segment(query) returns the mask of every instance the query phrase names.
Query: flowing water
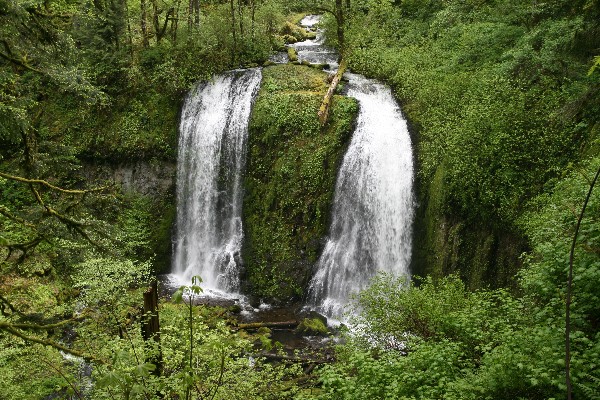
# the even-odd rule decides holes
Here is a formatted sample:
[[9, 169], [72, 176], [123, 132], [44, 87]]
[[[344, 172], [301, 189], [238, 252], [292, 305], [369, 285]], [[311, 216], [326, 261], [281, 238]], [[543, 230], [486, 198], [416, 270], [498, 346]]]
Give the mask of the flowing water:
[[348, 82], [348, 96], [358, 99], [360, 107], [357, 126], [337, 177], [329, 236], [322, 254], [317, 263], [317, 271], [310, 284], [308, 300], [309, 306], [330, 317], [339, 319], [352, 294], [366, 288], [370, 280], [378, 272], [385, 272], [395, 275], [408, 274], [411, 250], [411, 229], [413, 217], [413, 197], [412, 193], [413, 167], [411, 144], [406, 122], [388, 87], [358, 75], [347, 73]]
[[[344, 320], [343, 313], [352, 295], [367, 287], [371, 279], [379, 272], [385, 272], [396, 276], [409, 274], [414, 203], [412, 190], [413, 176], [413, 164], [411, 142], [406, 122], [389, 88], [385, 85], [356, 74], [347, 73], [343, 75], [347, 82], [347, 95], [358, 100], [360, 108], [357, 126], [337, 177], [330, 230], [323, 252], [316, 265], [316, 272], [309, 286], [307, 305], [333, 319]], [[332, 57], [328, 49], [321, 50], [318, 44], [308, 46], [297, 44], [299, 59], [307, 52], [306, 57], [313, 62], [328, 62]], [[316, 42], [323, 43], [318, 37]]]
[[337, 69], [339, 55], [335, 49], [325, 46], [324, 41], [323, 30], [317, 27], [322, 16], [317, 15], [308, 15], [300, 21], [300, 25], [306, 29], [317, 33], [316, 38], [292, 44], [291, 46], [294, 47], [298, 55], [298, 62], [307, 61], [313, 64], [326, 64], [328, 69]]
[[192, 276], [199, 275], [203, 281], [201, 285], [205, 290], [228, 293], [239, 292], [241, 262], [240, 253], [243, 237], [241, 214], [242, 210], [243, 182], [242, 175], [245, 164], [249, 117], [254, 99], [261, 81], [261, 73], [259, 69], [231, 71], [218, 76], [212, 81], [199, 84], [189, 93], [182, 110], [178, 154], [177, 189], [177, 210], [176, 233], [174, 241], [173, 272], [179, 282], [186, 284], [191, 281]]

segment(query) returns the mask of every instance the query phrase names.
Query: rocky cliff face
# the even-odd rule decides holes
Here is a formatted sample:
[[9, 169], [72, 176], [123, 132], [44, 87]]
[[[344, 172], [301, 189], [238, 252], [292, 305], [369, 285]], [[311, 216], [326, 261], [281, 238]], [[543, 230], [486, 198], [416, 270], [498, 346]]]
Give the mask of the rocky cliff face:
[[149, 200], [143, 203], [150, 209], [144, 210], [154, 217], [149, 227], [150, 235], [150, 244], [152, 251], [154, 268], [157, 273], [165, 273], [170, 271], [172, 250], [172, 234], [176, 216], [175, 189], [176, 163], [167, 161], [157, 161], [137, 160], [130, 163], [85, 165], [81, 171], [89, 182], [104, 182], [115, 185], [119, 189], [121, 194], [128, 197], [137, 198], [142, 197]]
[[142, 161], [144, 160], [130, 163], [91, 165], [84, 166], [84, 174], [88, 180], [100, 180], [112, 183], [121, 188], [122, 192], [128, 194], [136, 193], [137, 194], [150, 197], [155, 200], [159, 200], [172, 193], [175, 185], [176, 164], [172, 162], [162, 161]]

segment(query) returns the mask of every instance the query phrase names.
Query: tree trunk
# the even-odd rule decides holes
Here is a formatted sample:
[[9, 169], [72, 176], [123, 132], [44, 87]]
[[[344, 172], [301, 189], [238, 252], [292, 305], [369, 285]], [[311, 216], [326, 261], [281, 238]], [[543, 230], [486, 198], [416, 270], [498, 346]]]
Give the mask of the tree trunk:
[[194, 18], [194, 22], [197, 28], [199, 26], [200, 22], [200, 0], [193, 0], [194, 6], [194, 14], [195, 12]]
[[255, 22], [256, 1], [257, 0], [251, 0], [251, 37], [254, 38]]
[[345, 44], [344, 29], [344, 12], [343, 7], [342, 0], [335, 0], [335, 15], [337, 27], [337, 37], [341, 56], [344, 57]]
[[177, 39], [177, 34], [179, 17], [180, 5], [180, 0], [178, 0], [171, 19], [171, 25], [170, 32], [171, 40], [174, 44], [175, 43]]
[[276, 322], [262, 322], [246, 323], [238, 324], [236, 328], [239, 329], [252, 330], [256, 330], [264, 327], [265, 328], [288, 329], [292, 329], [296, 328], [299, 324], [299, 322], [295, 320], [290, 321]]
[[238, 13], [240, 32], [240, 38], [243, 42], [244, 31], [243, 26], [243, 15], [242, 0], [238, 0]]
[[233, 42], [232, 49], [232, 55], [231, 60], [232, 58], [232, 64], [235, 64], [236, 57], [237, 43], [236, 27], [235, 12], [234, 0], [230, 0], [230, 4], [232, 23], [231, 27], [232, 29]]
[[166, 13], [164, 22], [161, 28], [159, 17], [162, 12], [162, 10], [158, 7], [157, 0], [151, 0], [153, 5], [153, 21], [156, 38], [156, 42], [159, 43], [165, 35], [169, 20], [174, 17], [174, 9], [172, 6]]
[[311, 364], [321, 364], [332, 363], [334, 360], [320, 359], [312, 358], [308, 356], [290, 356], [286, 355], [269, 353], [264, 352], [259, 354], [254, 357], [260, 357], [264, 358], [268, 360], [279, 361], [288, 361], [296, 363]]
[[133, 37], [132, 30], [131, 28], [130, 15], [127, 2], [124, 3], [125, 7], [125, 10], [127, 23], [128, 39], [128, 44], [131, 63], [131, 65], [133, 64], [134, 60]]
[[141, 0], [141, 21], [142, 41], [143, 47], [148, 47], [149, 45], [149, 41], [147, 25], [147, 5], [146, 0]]
[[[157, 366], [154, 372], [158, 377], [160, 375], [162, 367], [162, 353], [160, 347], [160, 330], [158, 310], [158, 296], [157, 283], [155, 280], [152, 285], [143, 293], [144, 302], [142, 323], [141, 327], [143, 340], [147, 342], [151, 340], [157, 343], [158, 351], [146, 360]], [[154, 352], [150, 352], [151, 355]]]
[[188, 5], [188, 34], [191, 33], [193, 25], [194, 2], [194, 1], [195, 0], [189, 0]]

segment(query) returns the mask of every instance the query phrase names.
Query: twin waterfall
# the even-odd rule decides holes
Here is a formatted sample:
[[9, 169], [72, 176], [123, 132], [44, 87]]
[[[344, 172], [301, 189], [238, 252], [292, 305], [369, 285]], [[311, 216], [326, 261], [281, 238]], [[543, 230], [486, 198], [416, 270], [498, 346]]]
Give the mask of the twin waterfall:
[[[406, 123], [388, 87], [358, 75], [346, 73], [348, 96], [358, 99], [360, 109], [356, 128], [338, 173], [329, 234], [322, 254], [315, 267], [315, 273], [308, 289], [307, 306], [335, 319], [341, 319], [344, 308], [353, 293], [365, 288], [379, 270], [396, 275], [408, 274], [411, 249], [411, 229], [414, 205], [412, 192], [413, 166], [411, 145]], [[248, 123], [252, 105], [261, 81], [260, 69], [232, 71], [221, 75], [211, 82], [200, 84], [190, 92], [184, 105], [181, 117], [177, 181], [177, 217], [174, 244], [173, 272], [179, 281], [186, 283], [195, 275], [201, 275], [203, 288], [222, 293], [237, 293], [240, 289], [241, 248], [243, 237], [242, 217], [243, 179], [247, 149]], [[318, 43], [307, 43], [307, 51], [318, 54]]]
[[202, 288], [226, 293], [239, 291], [240, 286], [239, 269], [241, 262], [240, 252], [243, 238], [242, 220], [243, 174], [245, 164], [249, 117], [252, 105], [261, 81], [261, 73], [259, 69], [233, 71], [220, 75], [211, 82], [200, 84], [189, 93], [182, 110], [178, 154], [177, 187], [177, 209], [176, 232], [174, 243], [173, 272], [180, 282], [188, 283], [194, 275], [202, 276]]
[[348, 96], [358, 99], [360, 107], [357, 126], [337, 177], [329, 236], [309, 288], [308, 306], [330, 317], [339, 318], [342, 314], [350, 296], [367, 287], [370, 279], [379, 271], [397, 275], [409, 273], [411, 246], [411, 228], [413, 216], [413, 201], [412, 192], [413, 164], [410, 138], [407, 126], [389, 88], [381, 84], [358, 75], [346, 73], [345, 77], [349, 79]]

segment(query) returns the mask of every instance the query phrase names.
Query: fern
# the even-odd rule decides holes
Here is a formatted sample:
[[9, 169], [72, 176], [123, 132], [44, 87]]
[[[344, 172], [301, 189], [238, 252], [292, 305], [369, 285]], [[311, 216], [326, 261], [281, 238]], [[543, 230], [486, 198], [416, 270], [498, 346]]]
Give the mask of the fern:
[[600, 56], [596, 56], [595, 55], [593, 64], [591, 67], [588, 72], [588, 76], [592, 75], [595, 71], [596, 69], [600, 67]]
[[593, 376], [589, 374], [584, 374], [584, 377], [589, 379], [589, 382], [586, 384], [578, 383], [577, 385], [581, 390], [587, 399], [594, 400], [600, 400], [600, 377], [596, 376]]

